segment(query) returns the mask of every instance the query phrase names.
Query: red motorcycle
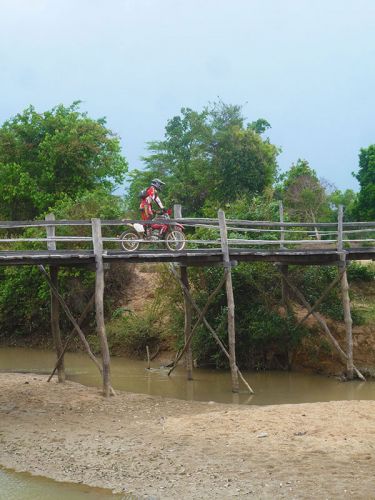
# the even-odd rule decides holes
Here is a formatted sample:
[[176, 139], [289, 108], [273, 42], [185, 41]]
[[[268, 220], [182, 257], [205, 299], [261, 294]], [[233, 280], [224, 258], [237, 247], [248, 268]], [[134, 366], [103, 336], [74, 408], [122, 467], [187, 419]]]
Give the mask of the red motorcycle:
[[[157, 214], [155, 218], [151, 222], [151, 231], [147, 235], [146, 228], [148, 225], [139, 224], [141, 223], [126, 224], [127, 230], [120, 235], [121, 246], [123, 250], [130, 252], [138, 251], [140, 244], [154, 244], [159, 241], [163, 241], [168, 250], [175, 252], [178, 251], [182, 251], [185, 247], [186, 242], [184, 232], [184, 228], [180, 223], [167, 224], [163, 223], [163, 220], [170, 220], [171, 211], [170, 209], [161, 214]], [[162, 244], [157, 244], [157, 248], [161, 248]]]

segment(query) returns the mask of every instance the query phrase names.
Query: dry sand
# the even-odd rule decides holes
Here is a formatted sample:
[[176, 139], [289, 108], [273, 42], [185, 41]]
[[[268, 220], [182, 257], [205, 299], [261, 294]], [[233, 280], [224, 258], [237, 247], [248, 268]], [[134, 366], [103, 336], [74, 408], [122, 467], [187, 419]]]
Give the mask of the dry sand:
[[58, 480], [77, 482], [109, 488], [118, 492], [133, 493], [133, 498], [192, 499], [259, 498], [345, 498], [366, 499], [375, 498], [375, 401], [353, 401], [257, 407], [190, 402], [124, 393], [106, 400], [94, 389], [70, 382], [65, 384], [47, 383], [45, 377], [27, 374], [0, 374], [0, 464], [21, 471], [26, 471]]

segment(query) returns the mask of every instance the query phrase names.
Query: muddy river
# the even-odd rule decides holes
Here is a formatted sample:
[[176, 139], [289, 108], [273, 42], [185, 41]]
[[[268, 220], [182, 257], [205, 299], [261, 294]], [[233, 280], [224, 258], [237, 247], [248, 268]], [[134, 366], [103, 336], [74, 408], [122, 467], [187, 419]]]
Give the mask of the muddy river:
[[[162, 368], [156, 363], [152, 363], [151, 370], [147, 370], [145, 362], [120, 358], [112, 358], [111, 371], [112, 385], [116, 389], [132, 392], [189, 400], [258, 405], [293, 403], [320, 402], [334, 400], [375, 399], [375, 381], [365, 382], [355, 381], [348, 383], [343, 383], [336, 379], [311, 374], [278, 372], [243, 373], [256, 394], [251, 396], [245, 392], [232, 395], [230, 373], [199, 369], [194, 370], [194, 381], [187, 381], [183, 367], [179, 367], [169, 378], [166, 369]], [[110, 492], [46, 480], [4, 470], [0, 470], [0, 498], [19, 500], [30, 500], [68, 497], [80, 500], [81, 498], [92, 499], [112, 497]], [[10, 348], [0, 348], [0, 371], [32, 372], [48, 374], [54, 366], [55, 356], [53, 352], [34, 349]], [[101, 387], [101, 381], [97, 369], [86, 355], [78, 353], [67, 353], [65, 362], [68, 379], [87, 385]]]

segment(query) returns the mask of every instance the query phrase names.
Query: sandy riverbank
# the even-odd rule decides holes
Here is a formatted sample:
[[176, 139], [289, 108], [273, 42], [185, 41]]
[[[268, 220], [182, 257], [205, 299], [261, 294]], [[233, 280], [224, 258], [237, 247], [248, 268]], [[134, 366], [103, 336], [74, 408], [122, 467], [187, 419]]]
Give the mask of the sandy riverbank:
[[0, 374], [0, 465], [60, 480], [78, 482], [134, 494], [136, 498], [184, 499], [261, 498], [375, 498], [375, 401], [337, 402], [259, 407], [190, 402], [123, 393], [106, 400], [94, 389], [70, 382], [62, 385], [56, 383], [48, 384], [43, 376], [18, 374]]

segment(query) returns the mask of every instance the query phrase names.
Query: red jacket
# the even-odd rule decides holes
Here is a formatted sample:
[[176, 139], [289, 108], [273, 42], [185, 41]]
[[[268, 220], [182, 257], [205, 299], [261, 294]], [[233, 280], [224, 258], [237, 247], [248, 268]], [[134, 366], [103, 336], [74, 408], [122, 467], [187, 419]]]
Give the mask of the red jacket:
[[150, 210], [151, 208], [152, 202], [155, 202], [161, 210], [165, 209], [159, 197], [156, 189], [154, 186], [150, 186], [146, 191], [146, 197], [142, 199], [140, 205], [140, 209], [144, 209], [147, 206]]

